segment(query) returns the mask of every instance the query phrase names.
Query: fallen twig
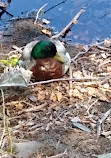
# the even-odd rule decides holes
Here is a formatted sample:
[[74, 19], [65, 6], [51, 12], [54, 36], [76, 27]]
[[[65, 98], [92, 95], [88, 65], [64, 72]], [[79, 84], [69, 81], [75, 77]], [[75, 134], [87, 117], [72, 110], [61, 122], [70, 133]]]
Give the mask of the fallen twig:
[[[86, 114], [91, 114], [89, 112], [90, 108], [98, 102], [98, 99], [96, 99], [92, 104], [88, 104], [88, 108], [86, 112], [88, 113]], [[92, 97], [91, 96], [91, 98], [92, 98]]]
[[12, 48], [16, 50], [15, 51], [11, 51], [8, 53], [17, 52], [18, 52], [22, 54], [23, 51], [21, 50], [25, 47], [22, 47], [20, 48], [15, 45], [12, 45]]
[[34, 25], [36, 25], [39, 15], [40, 11], [47, 5], [47, 3], [43, 5], [38, 11], [36, 15], [36, 18], [34, 22]]
[[88, 51], [94, 46], [89, 46], [87, 45], [83, 47], [85, 50], [84, 52], [79, 52], [75, 57], [71, 59], [72, 62], [76, 62], [75, 61], [80, 55], [84, 55], [84, 54], [88, 53]]
[[98, 120], [97, 129], [97, 137], [98, 139], [101, 133], [101, 131], [102, 125], [103, 123], [110, 114], [111, 112], [111, 108], [106, 112], [105, 112], [101, 119]]
[[46, 103], [39, 105], [39, 106], [27, 109], [20, 111], [19, 115], [25, 112], [34, 112], [32, 111], [36, 112], [34, 111], [39, 111], [44, 108], [47, 104], [48, 103]]
[[101, 79], [103, 78], [91, 77], [86, 77], [88, 78], [84, 77], [80, 77], [82, 78], [62, 78], [54, 79], [43, 81], [31, 83], [30, 83], [26, 86], [33, 86], [38, 84], [42, 84], [54, 82], [61, 81], [71, 81], [80, 82], [91, 81], [95, 80], [96, 81], [100, 79]]
[[77, 21], [79, 18], [86, 10], [84, 7], [83, 9], [81, 9], [71, 21], [61, 32], [56, 35], [52, 36], [51, 39], [58, 38], [61, 36], [64, 36], [62, 35], [66, 33], [65, 32], [71, 28], [71, 26], [77, 24]]
[[4, 94], [3, 90], [1, 89], [2, 96], [3, 102], [3, 117], [4, 125], [3, 132], [0, 142], [0, 147], [3, 148], [3, 144], [2, 146], [4, 136], [5, 136], [6, 127], [7, 125], [8, 136], [9, 134], [10, 146], [10, 151], [12, 154], [13, 150], [13, 145], [11, 136], [10, 132], [6, 118], [5, 111], [5, 107]]
[[72, 62], [76, 62], [74, 61], [81, 55], [82, 55], [86, 54], [89, 50], [84, 52], [79, 52], [75, 57], [71, 59]]
[[[69, 83], [69, 95], [71, 98], [72, 94], [72, 80], [70, 80]], [[69, 74], [70, 78], [73, 78], [72, 73], [72, 67], [70, 66], [69, 70]]]
[[111, 63], [111, 62], [110, 58], [109, 60], [107, 60], [101, 63], [99, 66], [100, 67], [106, 64]]
[[8, 134], [10, 143], [10, 152], [13, 153], [13, 146], [12, 139], [10, 131], [8, 124], [8, 122], [6, 122]]
[[0, 2], [0, 8], [2, 11], [0, 13], [0, 19], [1, 17], [4, 13], [5, 13], [12, 17], [13, 17], [13, 15], [7, 11], [6, 10], [8, 6], [8, 4], [4, 2]]
[[50, 126], [51, 126], [56, 122], [54, 121], [59, 120], [57, 119], [67, 111], [65, 110], [63, 111], [51, 122], [47, 124], [46, 131], [48, 131]]
[[87, 53], [94, 47], [98, 47], [96, 48], [106, 51], [111, 50], [108, 48], [104, 47], [100, 47], [99, 44], [101, 43], [96, 43], [98, 44], [88, 45], [90, 46], [86, 45], [83, 47], [85, 50], [84, 52], [79, 52], [75, 57], [71, 59], [72, 62], [76, 62], [75, 61], [78, 57]]
[[3, 139], [5, 135], [6, 125], [6, 118], [5, 111], [5, 107], [4, 94], [3, 90], [1, 89], [2, 96], [3, 102], [3, 116], [4, 126], [2, 136], [0, 142], [0, 146], [2, 149], [2, 145]]

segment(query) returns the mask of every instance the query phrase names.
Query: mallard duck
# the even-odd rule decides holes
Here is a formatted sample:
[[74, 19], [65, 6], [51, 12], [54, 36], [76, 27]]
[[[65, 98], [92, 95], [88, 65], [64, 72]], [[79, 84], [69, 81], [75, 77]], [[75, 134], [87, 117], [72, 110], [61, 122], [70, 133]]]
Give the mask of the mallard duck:
[[36, 81], [47, 80], [49, 79], [60, 78], [65, 74], [69, 67], [71, 61], [68, 53], [62, 43], [58, 40], [53, 40], [46, 37], [42, 38], [38, 37], [37, 40], [31, 42], [26, 45], [22, 53], [22, 56], [19, 61], [19, 66], [31, 70]]

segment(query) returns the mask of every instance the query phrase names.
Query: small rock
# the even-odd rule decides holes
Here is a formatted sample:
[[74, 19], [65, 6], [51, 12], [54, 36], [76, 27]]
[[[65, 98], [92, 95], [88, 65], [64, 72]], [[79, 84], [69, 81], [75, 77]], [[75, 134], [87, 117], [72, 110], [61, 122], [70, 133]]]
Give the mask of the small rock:
[[15, 143], [15, 147], [17, 151], [17, 158], [27, 158], [31, 156], [29, 155], [32, 155], [36, 150], [37, 152], [38, 148], [40, 148], [43, 144], [39, 142], [33, 141], [29, 141], [27, 142]]
[[35, 102], [37, 102], [37, 97], [33, 96], [35, 95], [31, 95], [28, 97], [30, 101]]

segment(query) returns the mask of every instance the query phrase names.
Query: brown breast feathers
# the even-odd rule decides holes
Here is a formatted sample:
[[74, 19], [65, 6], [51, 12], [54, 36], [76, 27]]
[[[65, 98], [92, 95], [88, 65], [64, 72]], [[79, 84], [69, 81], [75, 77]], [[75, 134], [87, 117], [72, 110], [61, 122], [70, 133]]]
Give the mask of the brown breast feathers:
[[37, 82], [38, 81], [47, 80], [51, 79], [58, 78], [62, 77], [62, 64], [60, 62], [53, 58], [45, 58], [43, 59], [38, 59], [36, 60], [36, 64], [32, 67], [33, 75]]

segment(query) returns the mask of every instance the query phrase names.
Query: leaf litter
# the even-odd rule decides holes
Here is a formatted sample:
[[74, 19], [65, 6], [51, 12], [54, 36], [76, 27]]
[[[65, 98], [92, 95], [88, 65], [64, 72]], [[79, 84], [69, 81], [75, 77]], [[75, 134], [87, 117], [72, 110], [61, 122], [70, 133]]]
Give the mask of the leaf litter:
[[[6, 108], [6, 115], [7, 119], [10, 129], [12, 137], [13, 143], [18, 142], [17, 143], [26, 141], [28, 142], [32, 140], [42, 142], [44, 146], [42, 146], [29, 155], [29, 157], [47, 157], [56, 156], [63, 153], [67, 150], [67, 154], [62, 156], [73, 158], [75, 154], [78, 157], [92, 157], [92, 155], [99, 155], [106, 152], [111, 151], [111, 141], [111, 119], [110, 114], [98, 125], [98, 124], [104, 116], [106, 112], [110, 109], [111, 101], [111, 53], [111, 49], [107, 43], [105, 38], [105, 43], [104, 45], [84, 46], [80, 45], [76, 46], [70, 46], [66, 45], [67, 49], [71, 56], [73, 62], [72, 62], [70, 67], [72, 74], [67, 73], [63, 78], [68, 78], [71, 74], [73, 78], [80, 80], [64, 81], [59, 81], [43, 84], [38, 84], [33, 86], [29, 86], [25, 89], [19, 88], [8, 89], [4, 90], [4, 96]], [[3, 150], [0, 154], [3, 155], [4, 151], [9, 151], [9, 144], [8, 133], [6, 132], [4, 139], [4, 145]], [[1, 108], [0, 109], [0, 138], [3, 130], [2, 98], [2, 96], [0, 99]], [[79, 128], [72, 127], [72, 120], [78, 116], [79, 120], [77, 126]], [[15, 26], [15, 30], [17, 30], [17, 24], [23, 26], [24, 21], [21, 20], [21, 22], [16, 22]], [[20, 47], [24, 46], [20, 38], [20, 43], [18, 43]], [[31, 23], [29, 19], [28, 24], [25, 20], [25, 24], [28, 25]], [[109, 132], [109, 135], [105, 136], [104, 132]], [[26, 38], [23, 42], [29, 42]], [[4, 51], [8, 49], [4, 46]], [[10, 46], [8, 51], [12, 51]], [[19, 55], [17, 51], [13, 53]], [[16, 156], [16, 152], [12, 153], [17, 157]], [[104, 139], [102, 137], [104, 133]], [[44, 29], [42, 27], [41, 31]], [[7, 45], [9, 45], [7, 40]], [[106, 48], [106, 44], [108, 45]], [[99, 130], [99, 134], [97, 132]]]

